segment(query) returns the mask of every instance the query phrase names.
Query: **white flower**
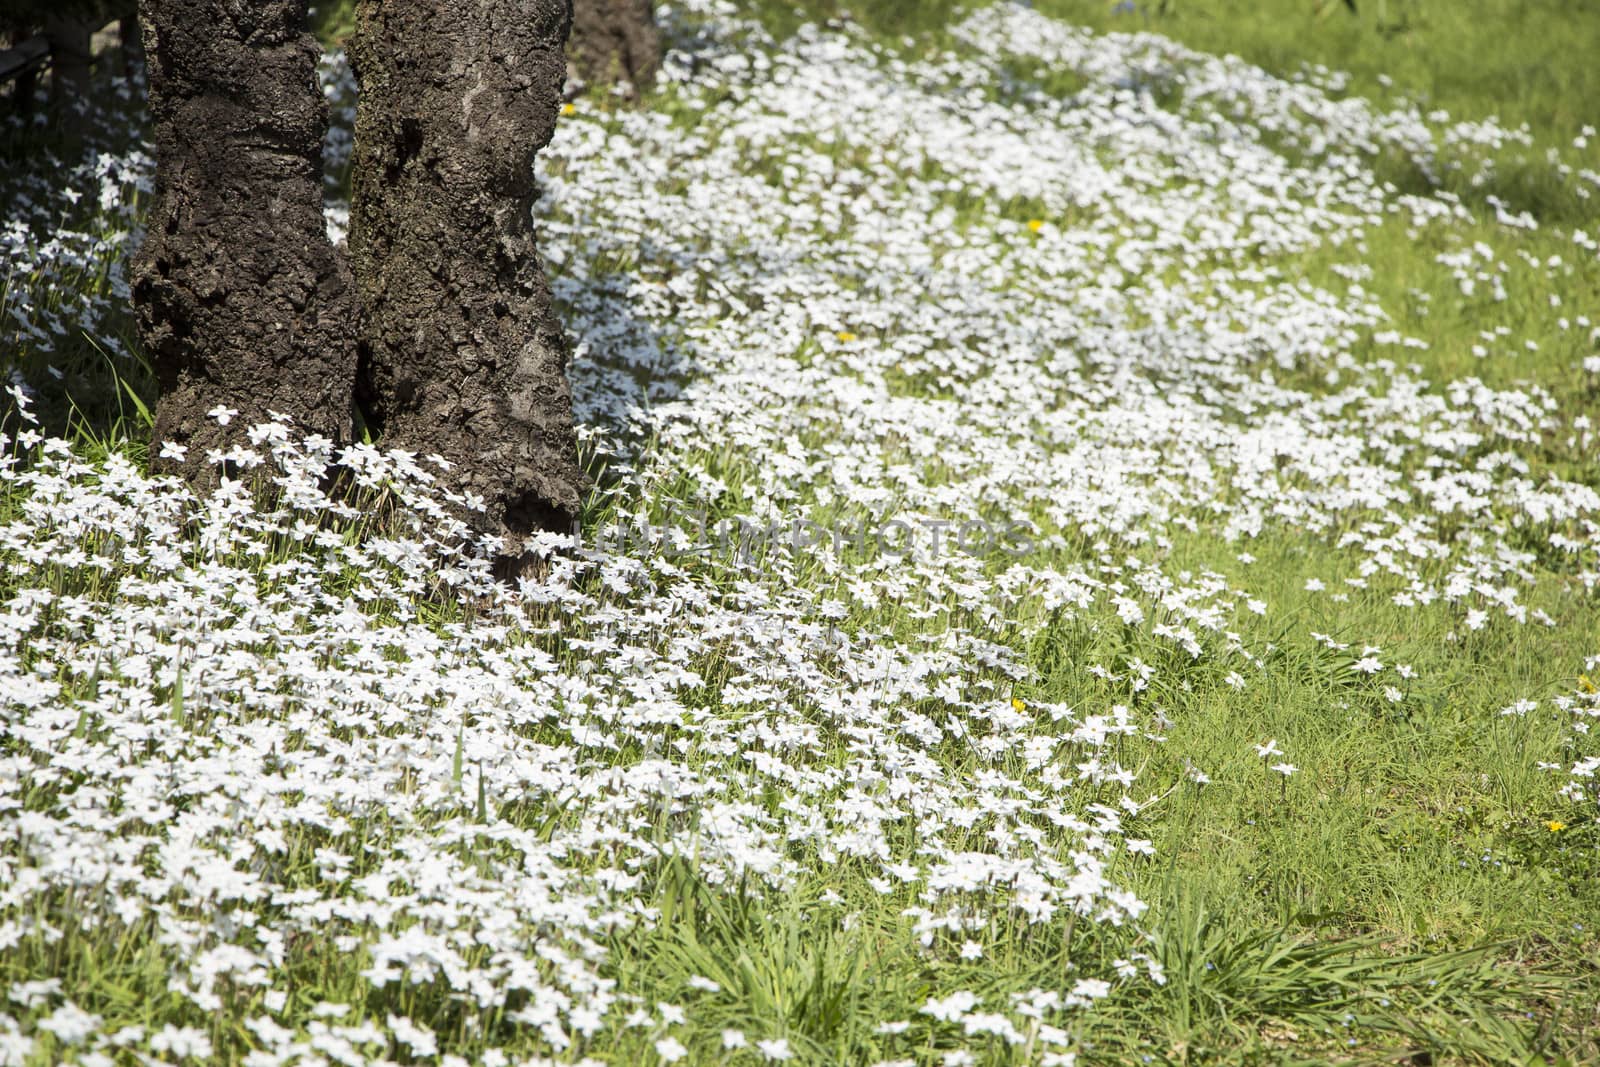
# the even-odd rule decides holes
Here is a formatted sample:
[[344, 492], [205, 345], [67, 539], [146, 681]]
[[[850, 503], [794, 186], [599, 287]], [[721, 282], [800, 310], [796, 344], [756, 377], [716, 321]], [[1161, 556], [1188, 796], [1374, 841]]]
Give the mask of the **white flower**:
[[212, 1043], [204, 1031], [191, 1027], [176, 1027], [167, 1023], [160, 1032], [152, 1035], [149, 1040], [150, 1048], [159, 1053], [166, 1053], [180, 1059], [206, 1060], [211, 1057], [213, 1049]]
[[389, 1015], [386, 1021], [387, 1027], [396, 1041], [408, 1047], [414, 1056], [423, 1057], [431, 1057], [437, 1054], [438, 1046], [435, 1034], [428, 1029], [412, 1022], [408, 1017]]
[[794, 1057], [787, 1039], [776, 1038], [757, 1041], [756, 1045], [757, 1049], [764, 1058], [770, 1061], [785, 1061]]
[[1110, 983], [1100, 979], [1081, 979], [1074, 984], [1070, 997], [1086, 1001], [1106, 998], [1110, 994], [1111, 988]]
[[48, 1032], [65, 1045], [77, 1045], [87, 1040], [99, 1028], [101, 1016], [84, 1011], [71, 1001], [67, 1001], [46, 1017], [37, 1022], [38, 1029]]
[[952, 993], [942, 999], [929, 998], [919, 1012], [929, 1015], [938, 1020], [948, 1022], [959, 1022], [962, 1017], [980, 1002], [980, 998], [970, 991], [963, 990]]

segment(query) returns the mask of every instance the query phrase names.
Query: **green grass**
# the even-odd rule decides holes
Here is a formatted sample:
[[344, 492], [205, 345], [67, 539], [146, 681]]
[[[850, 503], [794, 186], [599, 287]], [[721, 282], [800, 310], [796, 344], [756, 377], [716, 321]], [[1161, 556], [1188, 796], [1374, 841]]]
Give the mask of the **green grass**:
[[1315, 0], [1147, 0], [1129, 12], [1103, 0], [1036, 0], [1038, 10], [1099, 31], [1160, 33], [1202, 51], [1237, 55], [1274, 73], [1293, 75], [1309, 64], [1351, 74], [1350, 93], [1385, 102], [1402, 93], [1417, 99], [1424, 109], [1443, 108], [1457, 118], [1480, 119], [1494, 115], [1513, 127], [1525, 122], [1543, 136], [1566, 141], [1597, 120], [1592, 102], [1600, 96], [1600, 69], [1590, 60], [1600, 49], [1600, 4], [1586, 0], [1359, 0], [1357, 14], [1334, 2], [1319, 16]]
[[310, 19], [312, 31], [325, 46], [340, 46], [354, 33], [356, 0], [323, 0], [312, 5]]

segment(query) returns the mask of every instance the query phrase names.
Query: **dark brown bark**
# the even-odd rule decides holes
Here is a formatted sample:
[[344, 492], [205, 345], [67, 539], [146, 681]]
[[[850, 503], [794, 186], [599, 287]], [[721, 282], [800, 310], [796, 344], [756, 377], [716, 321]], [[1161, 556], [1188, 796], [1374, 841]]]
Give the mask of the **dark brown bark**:
[[[133, 268], [133, 301], [143, 348], [154, 364], [160, 387], [151, 455], [170, 442], [189, 449], [183, 463], [156, 460], [157, 469], [179, 470], [202, 488], [215, 478], [205, 453], [240, 438], [240, 427], [268, 420], [270, 411], [291, 415], [301, 430], [349, 440], [355, 359], [349, 281], [324, 233], [321, 153], [327, 108], [314, 75], [319, 49], [307, 30], [305, 0], [146, 0], [141, 11], [158, 166], [155, 200]], [[223, 427], [206, 413], [219, 405], [239, 412], [231, 426]]]
[[87, 128], [87, 117], [92, 84], [92, 64], [91, 39], [95, 26], [89, 17], [68, 11], [47, 16], [44, 23], [44, 34], [50, 50], [50, 92], [52, 108], [56, 113], [58, 129], [71, 141], [81, 138]]
[[48, 62], [48, 43], [39, 38], [32, 37], [26, 28], [11, 30], [3, 35], [6, 48], [0, 51], [0, 78], [17, 71], [12, 87], [12, 107], [15, 113], [22, 115], [31, 114], [41, 69]]
[[439, 454], [452, 463], [451, 485], [485, 500], [488, 513], [474, 520], [481, 529], [516, 539], [537, 529], [564, 529], [577, 510], [584, 479], [577, 466], [564, 338], [552, 311], [532, 226], [535, 152], [549, 141], [561, 101], [568, 13], [565, 0], [362, 0], [349, 51], [359, 84], [349, 248], [366, 326], [356, 396], [386, 446]]
[[572, 74], [586, 84], [599, 85], [627, 83], [638, 92], [651, 86], [660, 62], [661, 47], [659, 33], [653, 18], [651, 0], [573, 0], [573, 26], [567, 50]]
[[118, 22], [118, 35], [122, 54], [123, 74], [132, 78], [143, 61], [142, 40], [138, 16], [122, 17]]

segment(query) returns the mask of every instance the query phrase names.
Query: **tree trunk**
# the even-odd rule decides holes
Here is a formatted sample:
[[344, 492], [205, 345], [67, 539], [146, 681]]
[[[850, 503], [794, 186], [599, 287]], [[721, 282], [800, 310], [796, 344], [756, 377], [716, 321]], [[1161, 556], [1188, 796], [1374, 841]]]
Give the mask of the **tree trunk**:
[[122, 56], [123, 72], [125, 76], [131, 79], [143, 62], [142, 41], [138, 19], [135, 15], [121, 18], [118, 22], [118, 33]]
[[659, 66], [661, 45], [649, 0], [574, 0], [572, 31], [567, 50], [573, 76], [587, 84], [606, 85], [626, 83], [637, 93], [649, 87]]
[[[268, 420], [272, 411], [292, 416], [300, 430], [349, 441], [355, 357], [347, 277], [324, 233], [321, 152], [327, 110], [314, 73], [320, 50], [307, 31], [305, 0], [145, 0], [142, 17], [158, 168], [155, 200], [133, 268], [133, 299], [142, 345], [155, 366], [160, 388], [151, 452], [158, 469], [179, 470], [202, 489], [217, 477], [206, 451], [226, 447], [241, 427]], [[239, 412], [231, 431], [206, 413], [219, 406]], [[160, 459], [166, 444], [188, 449], [184, 460]]]
[[52, 108], [57, 117], [58, 127], [70, 143], [80, 140], [87, 129], [92, 83], [91, 37], [95, 28], [87, 16], [69, 12], [48, 14], [44, 22], [44, 34], [50, 50], [50, 92]]
[[439, 454], [452, 464], [451, 485], [484, 500], [488, 511], [474, 521], [482, 531], [510, 536], [514, 553], [522, 536], [539, 529], [564, 529], [578, 509], [584, 479], [577, 466], [564, 338], [552, 311], [532, 228], [535, 153], [550, 140], [561, 99], [568, 14], [566, 0], [361, 0], [350, 54], [359, 84], [349, 254], [366, 322], [356, 397], [386, 446]]

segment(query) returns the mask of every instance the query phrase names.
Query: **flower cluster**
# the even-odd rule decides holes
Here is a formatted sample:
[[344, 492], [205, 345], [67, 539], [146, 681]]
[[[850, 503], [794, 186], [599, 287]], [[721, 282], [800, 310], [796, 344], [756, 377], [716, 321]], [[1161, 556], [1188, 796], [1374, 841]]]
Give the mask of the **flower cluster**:
[[[1553, 440], [1593, 455], [1592, 428], [1541, 388], [1431, 381], [1403, 359], [1428, 343], [1403, 334], [1363, 286], [1363, 235], [1394, 218], [1446, 247], [1439, 261], [1465, 289], [1516, 290], [1566, 265], [1526, 264], [1483, 244], [1473, 209], [1447, 194], [1401, 193], [1373, 173], [1375, 154], [1398, 151], [1432, 174], [1518, 143], [1517, 132], [1336, 99], [1336, 79], [1287, 81], [1147, 35], [1090, 35], [1010, 4], [970, 15], [946, 53], [907, 61], [846, 30], [803, 29], [781, 45], [716, 0], [663, 13], [672, 44], [654, 111], [574, 105], [539, 158], [541, 247], [572, 340], [574, 404], [597, 485], [583, 537], [542, 536], [538, 572], [509, 589], [491, 577], [496, 542], [471, 538], [440, 459], [300, 437], [286, 422], [242, 428], [220, 491], [204, 500], [116, 455], [97, 462], [31, 426], [26, 389], [14, 383], [0, 453], [0, 952], [66, 959], [91, 937], [130, 945], [157, 961], [160, 1026], [111, 1028], [84, 990], [49, 979], [0, 988], [0, 1063], [60, 1055], [198, 1062], [223, 1055], [217, 1013], [240, 1018], [253, 1065], [463, 1054], [486, 1063], [575, 1061], [634, 1029], [664, 1063], [689, 1056], [688, 1015], [730, 991], [697, 975], [674, 1003], [644, 1000], [614, 978], [608, 945], [657, 921], [665, 872], [684, 870], [707, 892], [778, 896], [824, 885], [808, 921], [847, 931], [867, 899], [904, 921], [918, 950], [953, 973], [1017, 931], [1137, 927], [1147, 908], [1120, 875], [1154, 850], [1136, 822], [1155, 798], [1137, 770], [1169, 724], [1157, 694], [1204, 670], [1249, 697], [1269, 654], [1241, 635], [1274, 605], [1236, 579], [1172, 562], [1185, 540], [1205, 537], [1248, 566], [1251, 540], [1272, 535], [1335, 548], [1351, 569], [1305, 582], [1334, 611], [1352, 595], [1450, 611], [1458, 642], [1492, 629], [1554, 624], [1528, 600], [1542, 559], [1592, 590], [1600, 575], [1600, 495], [1533, 465]], [[967, 1062], [997, 1041], [1040, 1063], [1071, 1063], [1075, 1020], [1123, 983], [1163, 981], [1158, 962], [1132, 949], [1099, 972], [1088, 959], [1057, 988], [983, 995], [956, 979], [878, 1030], [892, 1055]], [[836, 541], [703, 558], [605, 536], [690, 513], [759, 526], [867, 513], [932, 524], [1016, 524], [1038, 532], [1025, 556], [860, 555]], [[1030, 697], [1029, 646], [1042, 630], [1074, 622], [1138, 638], [1139, 655], [1073, 665], [1117, 696], [1093, 707]], [[1339, 659], [1340, 682], [1401, 704], [1416, 673], [1379, 648], [1303, 631]], [[330, 946], [359, 969], [359, 1003], [306, 1000], [305, 961]], [[802, 1034], [728, 1028], [721, 1053], [751, 1064], [795, 1057]], [[93, 320], [94, 308], [55, 310], [29, 297], [12, 312], [35, 346]], [[43, 279], [42, 216], [17, 200], [6, 253]], [[1028, 63], [1072, 69], [1085, 85], [1067, 100], [1014, 74]], [[1323, 288], [1284, 266], [1314, 251], [1341, 260]], [[1286, 793], [1299, 769], [1271, 739], [1255, 750]], [[128, 215], [147, 160], [105, 186]], [[115, 278], [126, 243], [109, 240], [82, 253]], [[1582, 750], [1569, 770], [1575, 799], [1600, 766]], [[346, 112], [348, 80], [332, 59], [323, 80]], [[1592, 686], [1567, 704], [1582, 728], [1595, 712]], [[1588, 344], [1583, 316], [1552, 304], [1578, 344]], [[1597, 245], [1574, 237], [1573, 260], [1594, 271]]]

